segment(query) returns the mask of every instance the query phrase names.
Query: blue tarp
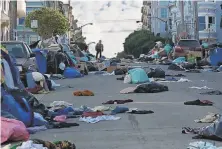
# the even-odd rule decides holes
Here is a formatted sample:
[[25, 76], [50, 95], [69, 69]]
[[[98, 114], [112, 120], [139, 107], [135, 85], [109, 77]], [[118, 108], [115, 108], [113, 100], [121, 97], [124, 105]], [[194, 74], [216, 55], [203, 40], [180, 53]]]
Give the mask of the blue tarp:
[[217, 66], [219, 62], [222, 62], [222, 48], [218, 48], [216, 49], [212, 51], [211, 50], [210, 57], [210, 62], [212, 66]]
[[75, 78], [82, 77], [82, 75], [77, 69], [68, 67], [66, 69], [65, 67], [64, 73], [64, 77], [67, 78]]
[[128, 72], [131, 76], [132, 81], [131, 79], [131, 81], [133, 84], [144, 83], [149, 81], [149, 79], [145, 71], [143, 70], [145, 69], [139, 68], [135, 68], [128, 71]]
[[36, 48], [37, 49], [32, 49], [32, 51], [36, 54], [35, 58], [36, 56], [37, 66], [38, 64], [38, 69], [40, 73], [45, 74], [47, 71], [47, 55], [48, 51], [47, 50], [43, 50]]
[[185, 57], [179, 57], [174, 60], [173, 61], [174, 65], [176, 62], [178, 64], [186, 62], [186, 61]]

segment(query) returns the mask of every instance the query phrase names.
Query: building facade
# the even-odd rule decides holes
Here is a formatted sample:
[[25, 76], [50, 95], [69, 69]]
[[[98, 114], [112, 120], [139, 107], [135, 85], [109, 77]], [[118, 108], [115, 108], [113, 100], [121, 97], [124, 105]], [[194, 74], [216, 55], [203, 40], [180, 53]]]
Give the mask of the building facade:
[[[183, 1], [179, 1], [173, 0], [169, 2], [169, 31], [171, 35], [172, 39], [172, 40], [175, 44], [180, 38], [194, 38], [195, 27], [194, 10], [193, 3], [191, 0]], [[182, 11], [183, 9], [184, 26], [182, 26]]]
[[210, 0], [203, 2], [198, 2], [198, 12], [199, 30], [199, 39], [210, 43], [222, 42], [222, 28], [220, 25], [221, 22], [220, 22], [222, 15], [222, 10], [220, 6], [222, 3], [221, 1], [217, 1]]
[[[199, 35], [199, 39], [206, 42], [211, 43], [222, 42], [222, 27], [220, 25], [222, 13], [222, 9], [221, 8], [222, 2], [220, 1], [209, 0], [201, 1], [198, 2], [198, 17], [197, 19], [195, 15], [194, 12], [195, 12], [194, 3], [192, 0], [182, 1], [171, 0], [170, 2], [169, 0], [169, 25], [170, 31], [172, 38], [173, 41], [176, 42], [183, 36], [186, 38], [192, 39], [195, 38], [195, 26], [196, 20], [198, 20]], [[182, 10], [185, 10], [183, 11], [184, 21], [184, 26], [182, 26]], [[180, 4], [183, 3], [182, 5]]]
[[2, 0], [4, 1], [0, 1], [1, 18], [1, 34], [0, 41], [7, 41], [9, 40], [10, 32], [10, 25], [9, 10], [9, 5], [10, 1], [8, 0]]
[[151, 17], [150, 19], [151, 15], [151, 1], [143, 1], [143, 5], [141, 9], [142, 16], [141, 19], [142, 25], [142, 29], [146, 29], [151, 30]]
[[[25, 25], [25, 17], [22, 17], [17, 19], [17, 30], [16, 28], [17, 36], [17, 40], [23, 41], [27, 43], [28, 44], [30, 44], [37, 41], [38, 40], [40, 40], [40, 36], [36, 33], [31, 30], [30, 28], [26, 28]], [[31, 12], [35, 10], [40, 9], [40, 8], [49, 6], [49, 3], [46, 1], [36, 1], [28, 0], [30, 1], [26, 1], [26, 13], [27, 15]]]
[[151, 1], [151, 31], [154, 32], [155, 35], [159, 34], [159, 35], [163, 37], [167, 37], [168, 35], [167, 23], [168, 21], [168, 11], [169, 11], [168, 7], [169, 3], [168, 1], [159, 0], [157, 1]]

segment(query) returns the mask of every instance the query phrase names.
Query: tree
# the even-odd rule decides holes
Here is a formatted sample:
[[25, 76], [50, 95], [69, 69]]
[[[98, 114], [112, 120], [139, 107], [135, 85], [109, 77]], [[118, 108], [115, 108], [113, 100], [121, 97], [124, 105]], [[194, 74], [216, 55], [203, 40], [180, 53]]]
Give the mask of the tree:
[[58, 11], [51, 8], [44, 7], [40, 9], [33, 11], [27, 15], [27, 16], [25, 19], [25, 26], [29, 28], [31, 28], [31, 20], [38, 20], [38, 28], [32, 28], [33, 31], [37, 33], [44, 39], [46, 39], [51, 37], [54, 35], [62, 35], [66, 33], [69, 29], [69, 23], [65, 16], [61, 13]]
[[165, 42], [165, 39], [157, 36], [154, 36], [154, 34], [147, 30], [138, 30], [140, 31], [135, 31], [128, 36], [125, 40], [124, 47], [124, 51], [126, 54], [130, 54], [135, 56], [133, 57], [139, 57], [140, 54], [146, 54], [155, 46], [155, 42], [158, 41]]
[[124, 52], [126, 51], [120, 51], [122, 52], [118, 52], [116, 57], [119, 58], [124, 58], [128, 55]]

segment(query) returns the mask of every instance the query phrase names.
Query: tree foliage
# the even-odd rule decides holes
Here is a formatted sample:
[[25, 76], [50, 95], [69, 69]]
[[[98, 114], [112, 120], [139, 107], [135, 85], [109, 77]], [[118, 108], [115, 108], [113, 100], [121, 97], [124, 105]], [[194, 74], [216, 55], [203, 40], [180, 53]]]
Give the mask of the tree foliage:
[[116, 57], [119, 58], [124, 58], [128, 55], [124, 52], [126, 51], [120, 51], [122, 52], [118, 52]]
[[57, 10], [55, 10], [51, 8], [44, 7], [40, 9], [33, 11], [27, 15], [27, 16], [25, 19], [25, 26], [29, 28], [31, 28], [31, 20], [38, 20], [38, 28], [36, 29], [32, 28], [33, 31], [37, 33], [45, 39], [52, 37], [54, 35], [62, 35], [66, 33], [69, 29], [69, 23], [66, 17], [61, 13]]
[[138, 30], [140, 31], [135, 31], [128, 36], [125, 40], [124, 47], [124, 52], [131, 55], [134, 55], [134, 57], [139, 57], [140, 54], [146, 54], [155, 46], [155, 42], [158, 41], [162, 41], [164, 44], [165, 40], [166, 39], [156, 36], [154, 36], [154, 34], [147, 30]]

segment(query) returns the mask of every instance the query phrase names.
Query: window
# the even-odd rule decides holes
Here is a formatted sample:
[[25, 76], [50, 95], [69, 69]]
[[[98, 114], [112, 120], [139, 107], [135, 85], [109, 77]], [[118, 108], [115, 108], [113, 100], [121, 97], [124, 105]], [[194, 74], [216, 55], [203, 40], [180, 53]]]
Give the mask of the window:
[[160, 2], [159, 0], [159, 5], [162, 6], [167, 6], [168, 5], [168, 1], [165, 1], [161, 0]]
[[3, 11], [6, 11], [6, 0], [3, 0]]
[[199, 31], [201, 31], [205, 29], [206, 29], [206, 25], [205, 16], [200, 16], [199, 18], [198, 16], [199, 24]]
[[215, 28], [215, 17], [210, 17], [209, 15], [208, 22], [208, 28], [213, 28], [211, 29]]
[[161, 8], [161, 18], [167, 18], [167, 8]]
[[19, 18], [18, 25], [24, 25], [25, 18], [23, 17], [24, 18]]

